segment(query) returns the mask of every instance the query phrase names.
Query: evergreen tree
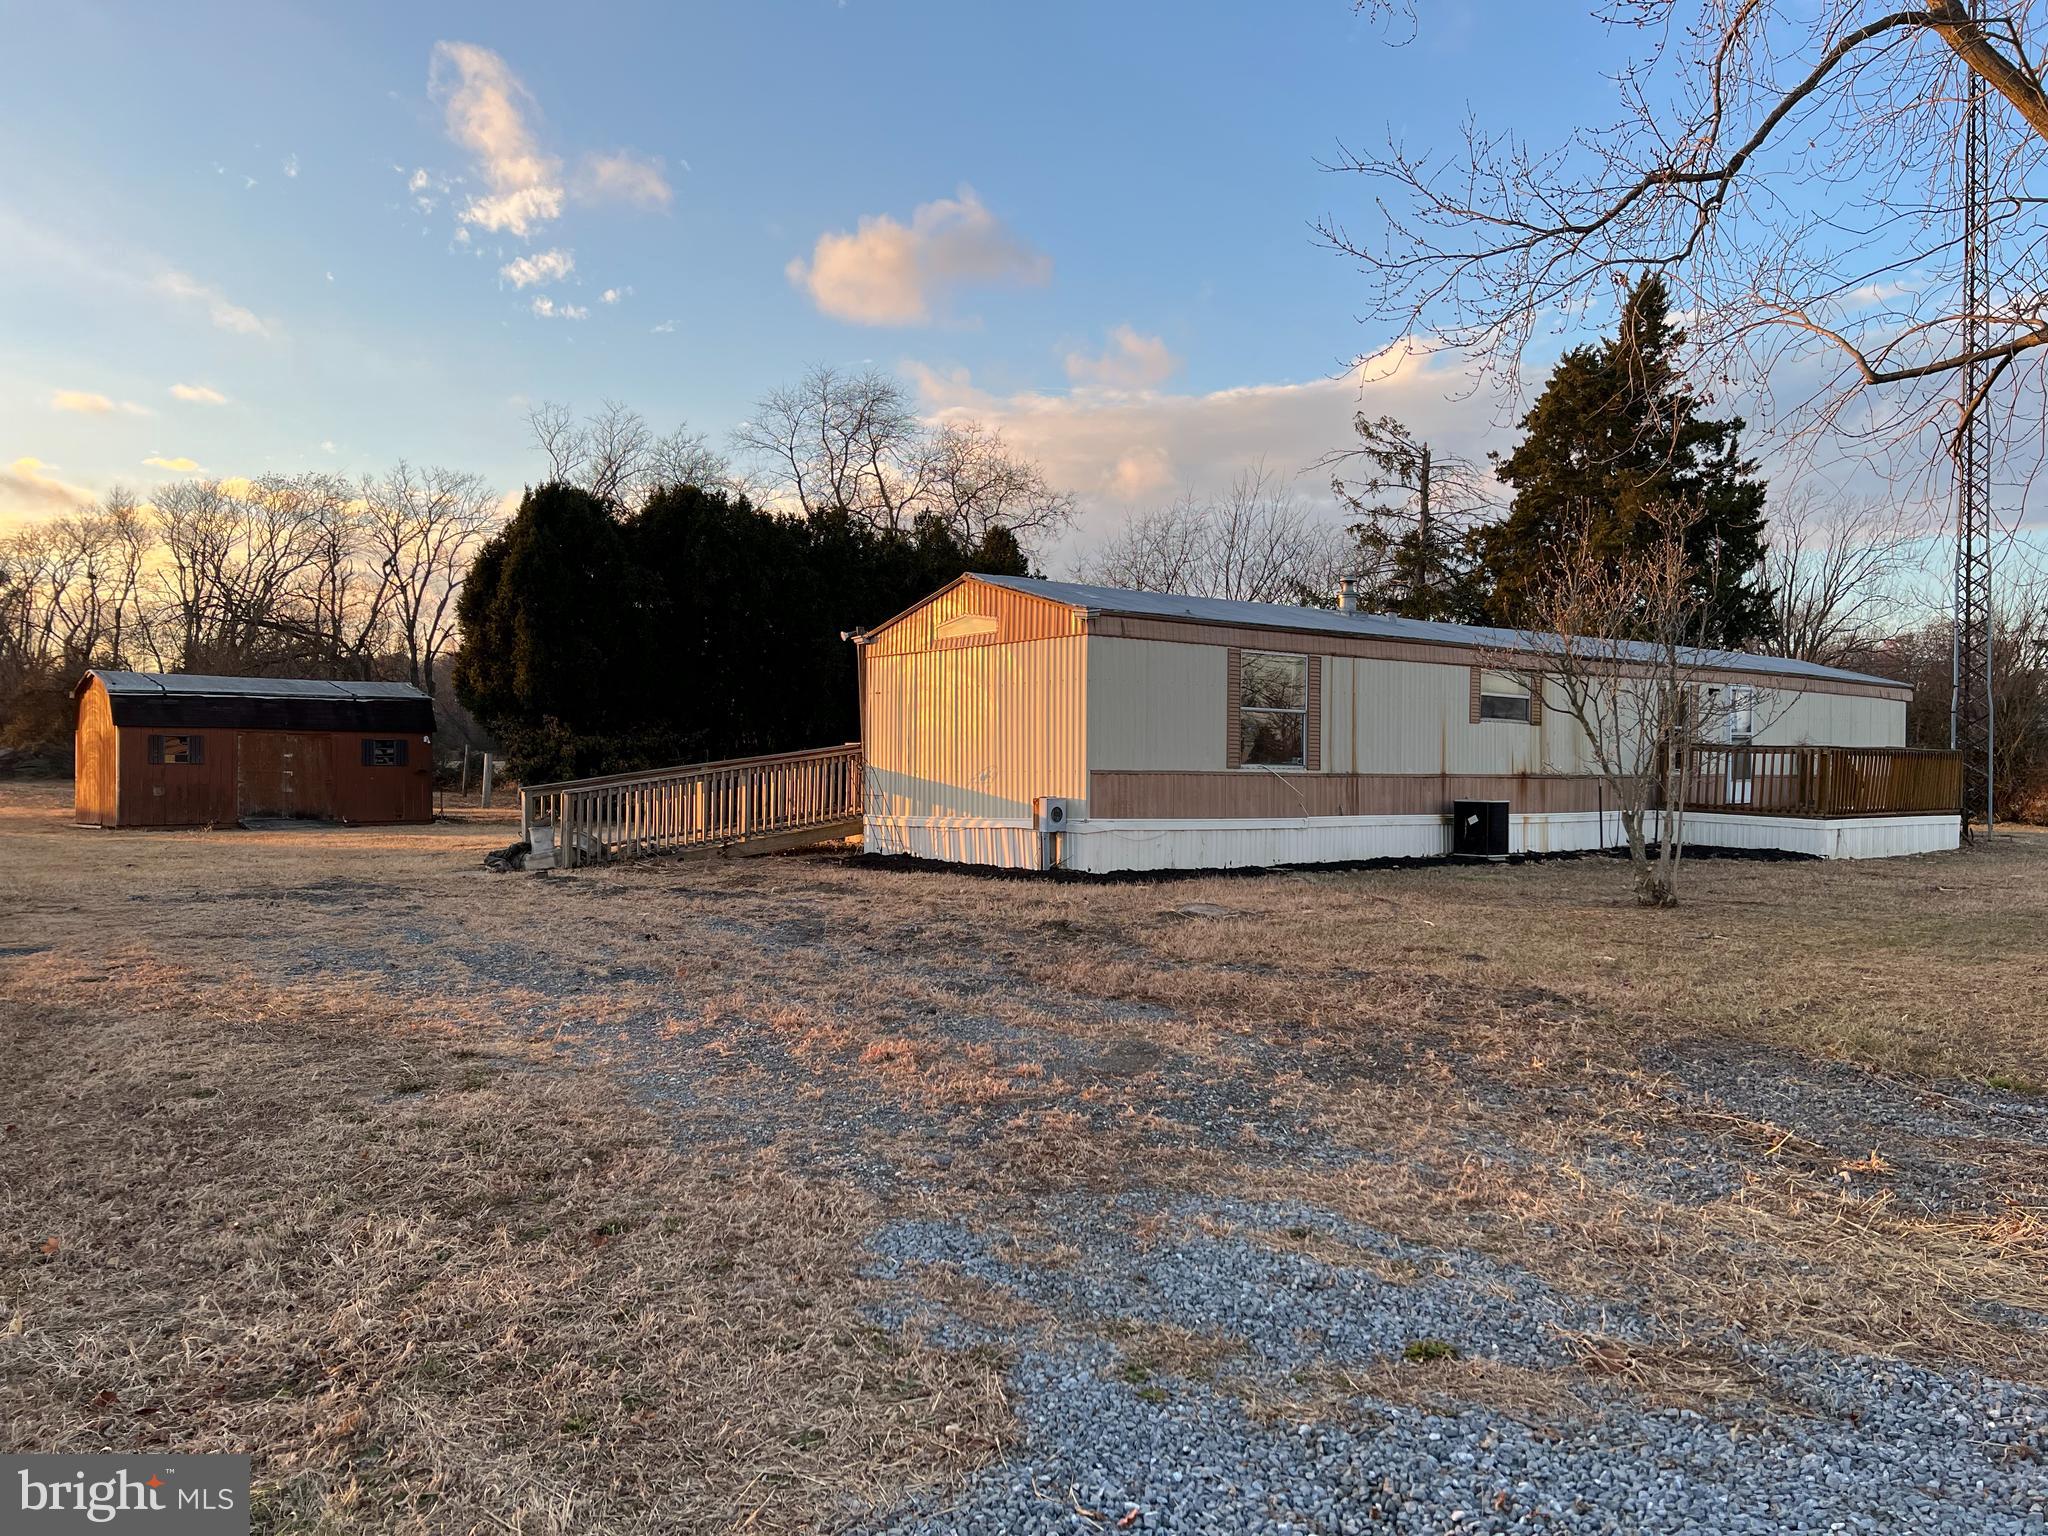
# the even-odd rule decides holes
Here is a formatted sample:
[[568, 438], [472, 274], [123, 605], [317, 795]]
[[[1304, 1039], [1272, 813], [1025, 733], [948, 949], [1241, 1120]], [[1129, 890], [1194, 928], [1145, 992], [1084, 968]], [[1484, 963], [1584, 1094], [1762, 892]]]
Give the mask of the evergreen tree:
[[1526, 436], [1496, 467], [1515, 493], [1507, 516], [1476, 539], [1491, 622], [1523, 626], [1536, 609], [1553, 565], [1581, 525], [1613, 557], [1644, 550], [1657, 536], [1656, 507], [1678, 505], [1694, 513], [1685, 545], [1697, 592], [1708, 603], [1710, 643], [1738, 648], [1769, 636], [1772, 624], [1770, 594], [1757, 576], [1764, 549], [1766, 485], [1741, 450], [1742, 418], [1704, 415], [1708, 402], [1689, 387], [1676, 366], [1684, 335], [1670, 320], [1668, 290], [1653, 273], [1638, 280], [1628, 292], [1616, 336], [1566, 352], [1520, 426]]
[[553, 483], [528, 492], [516, 517], [479, 553], [460, 598], [464, 640], [454, 668], [458, 698], [490, 729], [521, 778], [554, 779], [838, 743], [858, 734], [855, 656], [840, 632], [886, 620], [963, 572], [1027, 574], [1028, 564], [1011, 532], [997, 526], [973, 541], [931, 517], [907, 531], [879, 529], [841, 510], [793, 516], [754, 506], [744, 497], [683, 484], [658, 489], [634, 512], [572, 486]]

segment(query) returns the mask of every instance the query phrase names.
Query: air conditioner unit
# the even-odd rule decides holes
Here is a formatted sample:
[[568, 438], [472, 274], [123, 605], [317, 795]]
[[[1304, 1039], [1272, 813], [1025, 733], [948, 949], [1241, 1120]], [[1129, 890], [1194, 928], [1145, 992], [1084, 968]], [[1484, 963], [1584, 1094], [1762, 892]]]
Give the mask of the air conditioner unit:
[[1038, 797], [1034, 802], [1034, 824], [1037, 830], [1039, 846], [1039, 868], [1049, 871], [1059, 867], [1059, 836], [1066, 831], [1070, 815], [1070, 804], [1063, 799], [1052, 797]]
[[1457, 858], [1504, 859], [1509, 855], [1509, 827], [1510, 801], [1458, 800], [1453, 802], [1452, 855]]

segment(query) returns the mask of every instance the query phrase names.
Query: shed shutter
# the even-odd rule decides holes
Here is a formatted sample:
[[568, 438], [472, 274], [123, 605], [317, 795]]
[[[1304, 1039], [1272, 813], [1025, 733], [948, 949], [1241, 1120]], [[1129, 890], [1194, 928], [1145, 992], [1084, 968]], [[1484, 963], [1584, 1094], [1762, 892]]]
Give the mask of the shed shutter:
[[375, 760], [375, 739], [366, 737], [360, 740], [360, 764], [364, 767], [374, 766]]
[[194, 765], [203, 765], [205, 739], [204, 735], [191, 735], [186, 738], [187, 744], [187, 763]]
[[396, 758], [396, 766], [403, 767], [408, 766], [408, 753], [409, 743], [408, 739], [402, 737], [395, 740]]
[[148, 737], [148, 761], [150, 765], [154, 766], [163, 764], [163, 755], [164, 737], [159, 734], [153, 734]]
[[1239, 648], [1231, 647], [1227, 652], [1226, 765], [1233, 770], [1242, 765], [1242, 746], [1240, 713], [1242, 684], [1242, 656]]

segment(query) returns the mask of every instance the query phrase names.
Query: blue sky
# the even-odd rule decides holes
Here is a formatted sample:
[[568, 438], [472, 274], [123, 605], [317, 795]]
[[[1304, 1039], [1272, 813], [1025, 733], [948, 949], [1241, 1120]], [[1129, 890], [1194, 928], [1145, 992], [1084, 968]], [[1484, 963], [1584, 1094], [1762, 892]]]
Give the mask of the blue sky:
[[[14, 66], [0, 106], [0, 520], [55, 511], [78, 496], [188, 473], [379, 469], [399, 457], [478, 470], [510, 490], [535, 471], [523, 416], [531, 402], [625, 400], [663, 429], [682, 421], [721, 439], [762, 392], [818, 361], [898, 370], [928, 409], [986, 416], [1081, 496], [1088, 530], [1260, 457], [1290, 473], [1342, 440], [1359, 392], [1342, 364], [1375, 338], [1355, 323], [1361, 286], [1344, 260], [1316, 246], [1308, 224], [1326, 211], [1369, 224], [1360, 184], [1317, 169], [1339, 138], [1450, 141], [1469, 105], [1545, 140], [1610, 111], [1612, 43], [1575, 5], [1429, 5], [1420, 37], [1402, 48], [1340, 0], [1278, 4], [972, 6], [864, 1], [602, 7], [9, 4], [0, 23]], [[1449, 399], [1455, 379], [1411, 370], [1376, 402], [1473, 445], [1494, 435], [1486, 407]]]

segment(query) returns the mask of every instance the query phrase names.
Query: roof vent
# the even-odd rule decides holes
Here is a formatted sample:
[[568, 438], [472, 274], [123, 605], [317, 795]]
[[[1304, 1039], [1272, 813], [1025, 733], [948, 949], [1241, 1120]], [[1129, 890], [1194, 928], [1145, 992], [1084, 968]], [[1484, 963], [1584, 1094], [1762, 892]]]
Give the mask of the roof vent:
[[1341, 614], [1355, 614], [1359, 611], [1356, 592], [1356, 578], [1352, 576], [1345, 576], [1338, 579], [1337, 608]]

